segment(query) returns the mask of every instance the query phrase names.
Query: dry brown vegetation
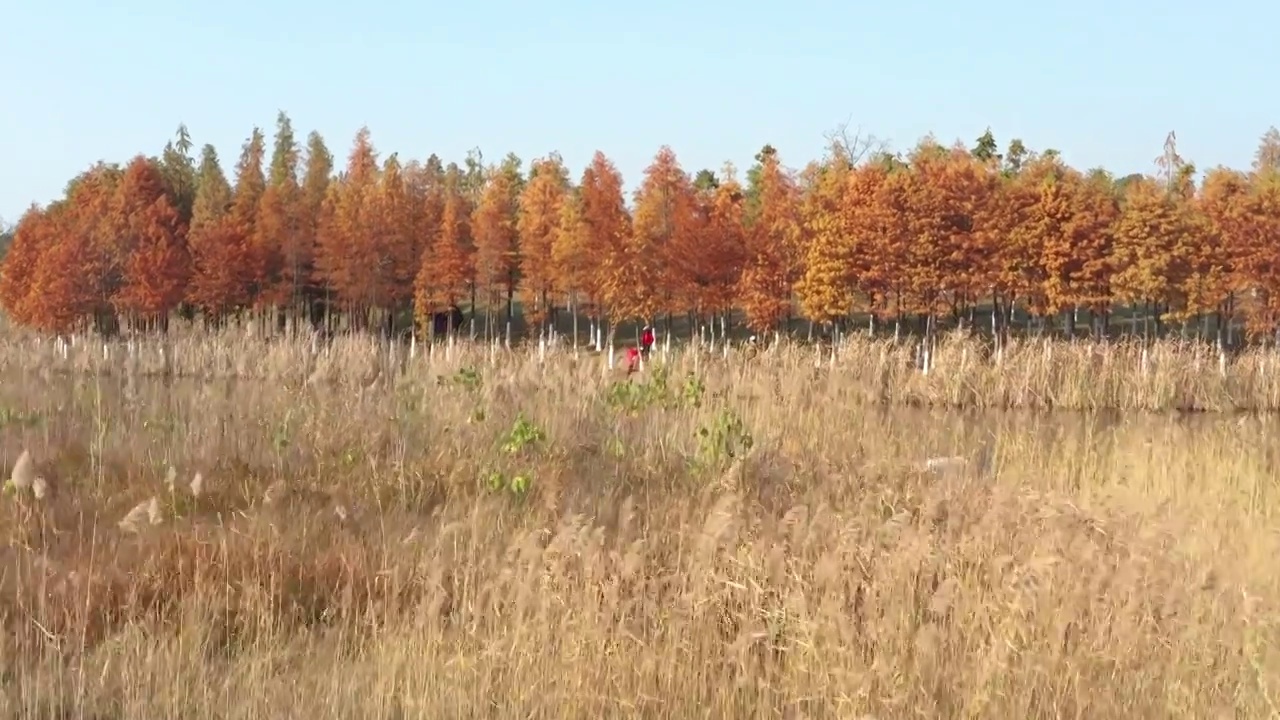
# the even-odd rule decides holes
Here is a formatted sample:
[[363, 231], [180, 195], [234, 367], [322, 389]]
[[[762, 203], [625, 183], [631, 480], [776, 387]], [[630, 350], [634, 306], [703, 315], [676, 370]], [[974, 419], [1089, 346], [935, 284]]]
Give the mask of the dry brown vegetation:
[[833, 363], [813, 349], [777, 349], [754, 357], [678, 353], [626, 381], [595, 357], [466, 348], [409, 358], [363, 339], [342, 339], [313, 359], [310, 343], [181, 336], [134, 350], [83, 343], [67, 350], [16, 335], [0, 342], [0, 459], [7, 474], [25, 448], [33, 461], [0, 503], [4, 555], [0, 569], [0, 713], [7, 717], [184, 718], [711, 717], [986, 717], [1193, 718], [1274, 716], [1280, 707], [1280, 585], [1276, 421], [1267, 415], [939, 411], [901, 406], [928, 402], [969, 406], [1277, 408], [1276, 356], [1259, 351], [1220, 368], [1214, 353], [1158, 345], [1143, 372], [1140, 348], [1031, 343], [1010, 348], [998, 369], [968, 340], [943, 345], [927, 378], [912, 369], [911, 347], [853, 343]]

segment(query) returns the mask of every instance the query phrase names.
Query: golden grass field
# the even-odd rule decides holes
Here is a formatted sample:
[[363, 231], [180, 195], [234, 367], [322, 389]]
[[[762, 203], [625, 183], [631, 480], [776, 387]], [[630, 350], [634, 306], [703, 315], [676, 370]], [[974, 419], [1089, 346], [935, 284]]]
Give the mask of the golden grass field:
[[24, 450], [29, 453], [0, 503], [4, 555], [0, 567], [0, 716], [54, 718], [1266, 718], [1280, 715], [1280, 421], [1268, 413], [1150, 413], [1175, 407], [1280, 409], [1280, 354], [1258, 351], [1220, 365], [1216, 353], [1168, 344], [1150, 350], [1031, 342], [1010, 347], [998, 367], [970, 340], [945, 341], [927, 377], [912, 368], [912, 347], [855, 340], [834, 359], [801, 347], [741, 354], [675, 352], [628, 379], [594, 356], [457, 347], [447, 357], [345, 338], [313, 358], [310, 342], [185, 335], [128, 349], [83, 342], [66, 349], [18, 335], [0, 340], [0, 462], [7, 478]]

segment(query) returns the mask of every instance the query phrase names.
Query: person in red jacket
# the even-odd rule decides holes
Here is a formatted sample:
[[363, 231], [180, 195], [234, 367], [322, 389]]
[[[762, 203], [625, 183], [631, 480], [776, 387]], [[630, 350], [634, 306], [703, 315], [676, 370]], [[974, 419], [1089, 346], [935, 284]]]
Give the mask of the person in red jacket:
[[644, 327], [641, 339], [641, 351], [646, 359], [655, 340], [654, 332], [651, 326], [646, 324]]

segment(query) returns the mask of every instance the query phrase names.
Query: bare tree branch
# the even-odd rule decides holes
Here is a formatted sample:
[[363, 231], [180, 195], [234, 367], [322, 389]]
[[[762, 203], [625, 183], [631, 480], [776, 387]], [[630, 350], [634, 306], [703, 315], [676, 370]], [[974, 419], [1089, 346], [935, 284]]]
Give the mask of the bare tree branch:
[[829, 151], [833, 157], [843, 159], [851, 165], [857, 165], [867, 158], [887, 150], [888, 143], [877, 138], [873, 135], [863, 133], [860, 126], [855, 128], [850, 128], [851, 118], [825, 134], [829, 147]]

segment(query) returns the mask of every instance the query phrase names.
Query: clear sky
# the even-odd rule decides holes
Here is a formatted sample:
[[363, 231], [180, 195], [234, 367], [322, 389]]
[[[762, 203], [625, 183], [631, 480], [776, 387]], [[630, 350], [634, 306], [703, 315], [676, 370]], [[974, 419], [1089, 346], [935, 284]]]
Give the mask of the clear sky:
[[341, 163], [359, 126], [368, 124], [378, 152], [459, 161], [476, 145], [493, 161], [512, 150], [527, 161], [558, 149], [576, 176], [598, 148], [615, 160], [631, 189], [657, 148], [669, 143], [690, 172], [731, 160], [743, 170], [764, 143], [776, 145], [785, 163], [798, 167], [823, 152], [824, 133], [847, 121], [905, 150], [929, 131], [945, 142], [973, 140], [990, 125], [1001, 145], [1018, 136], [1034, 149], [1057, 148], [1077, 167], [1105, 166], [1118, 174], [1150, 171], [1168, 130], [1177, 130], [1182, 155], [1204, 168], [1218, 164], [1246, 167], [1266, 127], [1280, 123], [1280, 96], [1273, 88], [1280, 61], [1280, 4], [1259, 1], [1074, 2], [891, 0], [887, 2], [674, 0], [623, 3], [474, 0], [469, 2], [238, 0], [186, 3], [169, 0], [0, 0], [0, 63], [6, 84], [0, 103], [0, 216], [12, 223], [32, 201], [44, 203], [59, 195], [68, 179], [98, 159], [123, 162], [137, 152], [156, 153], [184, 121], [198, 146], [212, 141], [229, 171], [254, 124], [271, 134], [277, 110], [288, 112], [300, 134], [319, 129]]

